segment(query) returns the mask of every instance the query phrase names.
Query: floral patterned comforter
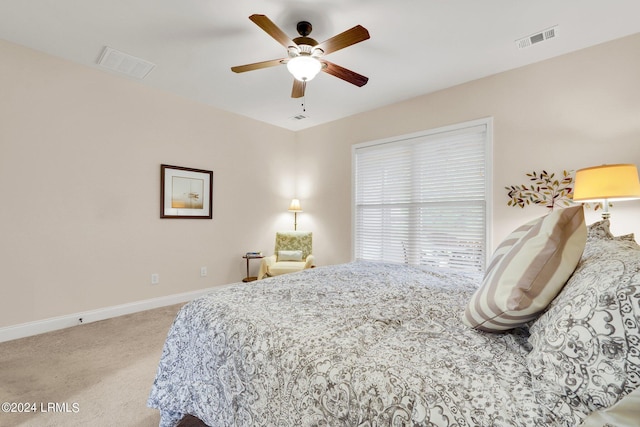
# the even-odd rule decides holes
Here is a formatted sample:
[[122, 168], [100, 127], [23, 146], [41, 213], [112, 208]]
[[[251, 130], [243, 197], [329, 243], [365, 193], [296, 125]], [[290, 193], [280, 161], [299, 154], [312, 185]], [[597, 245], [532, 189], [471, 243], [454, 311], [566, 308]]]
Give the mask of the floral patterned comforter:
[[184, 414], [192, 414], [211, 426], [335, 427], [428, 426], [573, 426], [584, 414], [563, 414], [564, 418], [545, 411], [536, 401], [525, 359], [529, 351], [526, 331], [518, 328], [510, 333], [494, 334], [477, 331], [464, 326], [460, 319], [466, 303], [480, 281], [481, 277], [391, 264], [356, 262], [334, 266], [323, 267], [222, 289], [188, 303], [179, 312], [168, 335], [148, 405], [161, 411], [161, 427], [173, 427]]

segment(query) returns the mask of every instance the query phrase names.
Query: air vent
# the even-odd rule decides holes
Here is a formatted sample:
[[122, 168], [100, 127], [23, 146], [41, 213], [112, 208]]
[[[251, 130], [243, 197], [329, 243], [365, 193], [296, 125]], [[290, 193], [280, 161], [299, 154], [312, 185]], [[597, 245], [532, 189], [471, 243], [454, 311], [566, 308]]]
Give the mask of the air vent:
[[515, 41], [516, 45], [519, 49], [523, 49], [547, 40], [557, 37], [558, 33], [558, 27], [554, 26], [521, 39]]
[[140, 79], [144, 78], [154, 69], [155, 64], [125, 53], [119, 51], [115, 49], [105, 46], [98, 65], [110, 70]]
[[294, 116], [290, 117], [290, 119], [296, 121], [303, 120], [308, 118], [310, 117], [302, 114], [301, 114]]

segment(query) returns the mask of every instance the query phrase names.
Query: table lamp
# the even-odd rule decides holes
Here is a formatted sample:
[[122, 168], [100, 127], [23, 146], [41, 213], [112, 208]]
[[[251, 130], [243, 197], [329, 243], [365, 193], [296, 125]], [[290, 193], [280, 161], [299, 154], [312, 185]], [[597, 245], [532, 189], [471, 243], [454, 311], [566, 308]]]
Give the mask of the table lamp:
[[602, 218], [607, 219], [611, 216], [608, 209], [610, 201], [620, 201], [636, 199], [640, 198], [640, 183], [636, 165], [632, 164], [611, 164], [580, 169], [576, 172], [573, 197], [573, 202], [601, 202], [603, 207]]

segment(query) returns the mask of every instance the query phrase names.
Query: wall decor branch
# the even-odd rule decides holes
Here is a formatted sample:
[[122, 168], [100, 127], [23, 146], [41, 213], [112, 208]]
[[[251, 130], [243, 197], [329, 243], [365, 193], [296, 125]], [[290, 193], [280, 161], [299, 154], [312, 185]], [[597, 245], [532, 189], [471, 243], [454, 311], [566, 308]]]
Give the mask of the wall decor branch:
[[506, 205], [523, 208], [527, 205], [543, 205], [552, 210], [558, 206], [569, 206], [572, 204], [573, 188], [573, 179], [572, 172], [564, 170], [560, 176], [545, 170], [539, 172], [534, 171], [526, 174], [530, 182], [529, 184], [515, 185], [505, 187], [508, 192], [509, 201]]

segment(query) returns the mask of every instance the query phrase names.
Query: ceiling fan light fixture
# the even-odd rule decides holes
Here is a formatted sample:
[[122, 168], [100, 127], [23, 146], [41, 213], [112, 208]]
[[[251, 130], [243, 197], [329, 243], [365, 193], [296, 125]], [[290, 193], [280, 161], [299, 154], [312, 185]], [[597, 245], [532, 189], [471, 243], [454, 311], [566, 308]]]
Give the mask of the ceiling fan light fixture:
[[317, 59], [309, 55], [301, 55], [290, 59], [287, 63], [287, 68], [294, 77], [296, 79], [303, 82], [312, 80], [321, 70], [322, 66], [321, 62]]

